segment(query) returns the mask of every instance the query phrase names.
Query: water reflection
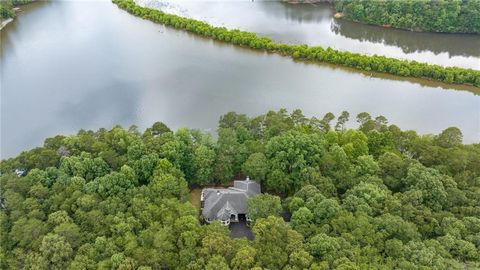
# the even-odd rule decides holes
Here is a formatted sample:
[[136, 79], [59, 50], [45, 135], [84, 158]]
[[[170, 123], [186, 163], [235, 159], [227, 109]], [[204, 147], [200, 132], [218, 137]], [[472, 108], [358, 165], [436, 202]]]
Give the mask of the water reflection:
[[380, 43], [401, 48], [403, 52], [410, 53], [430, 51], [437, 55], [443, 53], [447, 53], [449, 57], [455, 56], [476, 57], [480, 57], [480, 39], [478, 35], [450, 34], [438, 34], [414, 32], [392, 29], [388, 29], [376, 26], [368, 25], [364, 25], [344, 20], [334, 20], [332, 23], [332, 31], [347, 38], [376, 43]]
[[427, 33], [417, 33], [374, 26], [333, 19], [333, 13], [330, 5], [326, 3], [318, 4], [292, 4], [276, 1], [199, 1], [135, 0], [140, 4], [179, 15], [206, 21], [214, 25], [251, 31], [271, 37], [280, 42], [318, 45], [326, 47], [330, 46], [337, 49], [368, 54], [376, 54], [448, 66], [459, 66], [469, 68], [480, 69], [480, 35], [462, 35]]
[[[480, 97], [471, 92], [454, 90], [450, 86], [418, 80], [403, 80], [390, 76], [371, 77], [345, 68], [298, 62], [278, 55], [262, 53], [212, 41], [185, 32], [173, 30], [133, 16], [119, 9], [108, 1], [96, 2], [71, 1], [42, 4], [26, 12], [2, 31], [0, 71], [1, 85], [0, 107], [1, 141], [0, 153], [2, 158], [12, 156], [24, 150], [41, 144], [44, 138], [58, 134], [72, 134], [81, 129], [96, 129], [120, 124], [124, 126], [135, 124], [142, 129], [157, 121], [163, 121], [174, 129], [186, 126], [214, 132], [220, 115], [230, 111], [254, 115], [284, 107], [290, 110], [300, 108], [309, 116], [320, 116], [330, 111], [337, 114], [346, 109], [353, 115], [363, 111], [376, 115], [382, 114], [400, 127], [417, 130], [421, 133], [437, 133], [449, 126], [460, 126], [467, 142], [479, 141], [480, 127]], [[450, 88], [443, 91], [440, 87]]]
[[272, 19], [277, 20], [283, 20], [285, 19], [291, 22], [294, 22], [298, 24], [307, 23], [318, 23], [324, 21], [331, 21], [333, 13], [328, 3], [310, 4], [293, 4], [284, 2], [276, 1], [259, 1], [258, 5], [266, 15]]

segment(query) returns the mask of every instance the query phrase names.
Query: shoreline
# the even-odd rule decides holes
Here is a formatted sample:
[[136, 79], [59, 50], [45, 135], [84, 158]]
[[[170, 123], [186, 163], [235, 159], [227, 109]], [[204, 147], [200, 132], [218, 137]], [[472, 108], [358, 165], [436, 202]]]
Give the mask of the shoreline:
[[387, 24], [386, 25], [371, 23], [366, 22], [352, 19], [345, 13], [341, 11], [336, 10], [333, 4], [333, 1], [311, 0], [303, 0], [305, 1], [297, 0], [283, 0], [284, 3], [293, 5], [300, 4], [313, 4], [313, 5], [321, 3], [327, 3], [331, 4], [331, 6], [333, 13], [333, 19], [341, 19], [352, 22], [360, 24], [369, 25], [384, 28], [412, 32], [423, 33], [444, 34], [448, 35], [450, 34], [455, 35], [459, 34], [468, 35], [480, 35], [480, 33], [474, 32], [453, 32], [435, 31], [431, 31], [420, 29], [421, 28], [416, 29], [397, 27]]
[[14, 19], [12, 18], [7, 18], [9, 19], [3, 20], [0, 24], [0, 30], [1, 30], [7, 25], [12, 22], [13, 22]]
[[13, 7], [14, 15], [13, 17], [3, 20], [0, 24], [0, 30], [2, 30], [7, 25], [15, 20], [15, 18], [21, 14], [24, 10], [19, 7], [23, 6], [27, 6], [28, 5], [36, 2], [36, 0], [31, 0], [31, 1], [24, 3], [16, 5]]
[[256, 33], [214, 26], [202, 21], [163, 12], [159, 10], [137, 4], [134, 0], [112, 0], [118, 7], [137, 17], [170, 27], [229, 44], [254, 50], [273, 53], [299, 60], [333, 64], [353, 68], [360, 71], [373, 72], [379, 72], [404, 77], [431, 80], [453, 85], [469, 85], [475, 87], [480, 87], [480, 71], [458, 67], [445, 67], [433, 64], [375, 55], [370, 55], [336, 50], [329, 47], [325, 48], [320, 46], [296, 45], [275, 42], [270, 37], [258, 36]]
[[343, 20], [355, 23], [360, 24], [378, 27], [386, 29], [390, 29], [394, 30], [410, 32], [419, 33], [427, 33], [445, 35], [471, 35], [473, 36], [480, 35], [480, 33], [474, 33], [452, 32], [447, 32], [427, 31], [419, 29], [402, 28], [391, 26], [393, 25], [382, 25], [373, 23], [369, 23], [361, 21], [350, 19], [349, 18], [347, 14], [341, 12], [337, 12], [334, 14], [334, 18], [338, 20]]

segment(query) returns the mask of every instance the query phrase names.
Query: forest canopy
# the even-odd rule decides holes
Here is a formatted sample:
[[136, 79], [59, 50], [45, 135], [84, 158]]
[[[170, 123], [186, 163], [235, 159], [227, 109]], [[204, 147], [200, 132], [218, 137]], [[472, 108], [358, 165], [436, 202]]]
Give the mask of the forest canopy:
[[[290, 113], [283, 109], [254, 117], [230, 112], [221, 117], [217, 131], [218, 139], [198, 130], [182, 128], [174, 132], [159, 121], [141, 133], [134, 125], [127, 129], [117, 126], [109, 130], [81, 131], [72, 136], [59, 135], [45, 140], [44, 145], [0, 162], [0, 228], [1, 232], [0, 269], [351, 269], [474, 269], [479, 267], [480, 227], [480, 144], [462, 144], [462, 132], [451, 126], [437, 135], [420, 135], [411, 130], [403, 131], [382, 116], [373, 117], [367, 113], [357, 114], [358, 129], [347, 129], [350, 113], [344, 112], [337, 117], [330, 112], [321, 118], [306, 118], [299, 109]], [[243, 175], [253, 175], [262, 185], [263, 195], [250, 201], [248, 207], [255, 212], [254, 241], [230, 238], [228, 228], [217, 223], [202, 225], [197, 210], [186, 199], [190, 186], [226, 183]], [[285, 223], [278, 213], [288, 210], [292, 215], [290, 224]]]
[[480, 0], [405, 0], [399, 1], [365, 0], [335, 0], [334, 5], [336, 10], [343, 13], [346, 19], [366, 23], [418, 31], [453, 33], [473, 33], [480, 34]]

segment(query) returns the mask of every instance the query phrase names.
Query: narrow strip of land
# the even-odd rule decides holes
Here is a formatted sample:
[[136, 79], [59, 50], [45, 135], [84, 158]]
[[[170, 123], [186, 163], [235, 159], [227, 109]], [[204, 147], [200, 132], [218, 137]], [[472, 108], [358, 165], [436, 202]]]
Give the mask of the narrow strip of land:
[[450, 84], [462, 84], [480, 86], [480, 71], [471, 69], [466, 69], [458, 67], [443, 67], [441, 66], [374, 55], [364, 55], [357, 53], [336, 50], [329, 47], [325, 49], [319, 46], [297, 45], [277, 43], [268, 37], [261, 37], [254, 33], [221, 27], [215, 27], [205, 22], [176, 15], [165, 13], [159, 10], [137, 5], [133, 0], [111, 0], [121, 8], [136, 16], [177, 29], [185, 30], [192, 33], [219, 41], [253, 49], [265, 51], [291, 57], [295, 59], [330, 63], [350, 67], [369, 72], [381, 72], [406, 77], [412, 77], [438, 81]]

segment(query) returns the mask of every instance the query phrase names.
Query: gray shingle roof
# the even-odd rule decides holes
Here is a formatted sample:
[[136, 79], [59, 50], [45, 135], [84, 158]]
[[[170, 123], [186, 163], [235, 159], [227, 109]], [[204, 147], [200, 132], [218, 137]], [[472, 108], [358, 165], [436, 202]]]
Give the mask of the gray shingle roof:
[[250, 180], [245, 180], [243, 181], [234, 181], [234, 186], [224, 189], [204, 188], [202, 192], [204, 203], [204, 207], [201, 214], [206, 218], [212, 220], [216, 219], [225, 220], [229, 219], [231, 214], [247, 214], [247, 199], [258, 194], [259, 194], [261, 190], [260, 186], [257, 182]]

